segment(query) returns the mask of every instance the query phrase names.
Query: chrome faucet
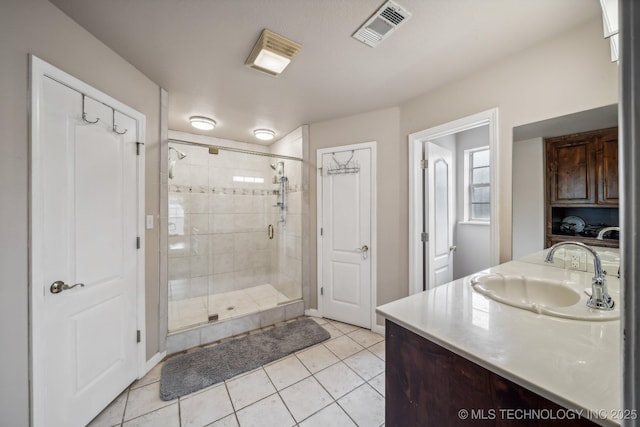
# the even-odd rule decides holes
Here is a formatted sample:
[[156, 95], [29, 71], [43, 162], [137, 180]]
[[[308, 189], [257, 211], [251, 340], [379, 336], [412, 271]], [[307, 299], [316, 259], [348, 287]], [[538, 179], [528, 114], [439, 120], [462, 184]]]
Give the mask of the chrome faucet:
[[603, 270], [601, 260], [599, 254], [594, 250], [585, 244], [578, 242], [559, 242], [551, 247], [545, 258], [545, 262], [550, 263], [553, 261], [553, 257], [558, 248], [569, 245], [576, 246], [585, 250], [592, 255], [594, 262], [594, 276], [592, 279], [592, 290], [591, 295], [587, 302], [588, 307], [601, 310], [613, 310], [614, 302], [608, 292], [606, 280], [606, 271]]
[[599, 230], [596, 239], [603, 240], [604, 236], [604, 234], [610, 231], [620, 231], [620, 227], [616, 226], [612, 226], [610, 227], [605, 227]]

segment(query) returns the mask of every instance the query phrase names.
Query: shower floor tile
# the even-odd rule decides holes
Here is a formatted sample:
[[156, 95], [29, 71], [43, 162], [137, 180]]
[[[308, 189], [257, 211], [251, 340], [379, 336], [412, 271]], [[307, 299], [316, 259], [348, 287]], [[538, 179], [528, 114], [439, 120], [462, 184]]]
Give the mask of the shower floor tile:
[[292, 300], [268, 283], [245, 289], [212, 295], [208, 295], [169, 302], [169, 330], [174, 331], [187, 328], [208, 322], [208, 315], [218, 314], [218, 320], [226, 320], [258, 312], [272, 308]]

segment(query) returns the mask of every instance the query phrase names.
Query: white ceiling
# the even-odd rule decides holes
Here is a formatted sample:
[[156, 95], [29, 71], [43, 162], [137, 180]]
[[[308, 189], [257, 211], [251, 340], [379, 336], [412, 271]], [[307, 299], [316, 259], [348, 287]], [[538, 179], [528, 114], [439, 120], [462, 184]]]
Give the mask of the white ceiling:
[[[600, 16], [599, 0], [396, 0], [414, 16], [376, 48], [371, 48], [350, 37], [382, 4], [381, 0], [49, 0], [146, 75], [169, 92], [169, 129], [258, 143], [250, 131], [261, 126], [275, 130], [278, 138], [301, 125], [393, 106], [478, 70], [500, 59]], [[303, 45], [303, 49], [281, 76], [274, 78], [245, 67], [244, 62], [264, 27]], [[218, 122], [218, 127], [210, 132], [197, 131], [187, 123], [190, 115], [207, 115]]]

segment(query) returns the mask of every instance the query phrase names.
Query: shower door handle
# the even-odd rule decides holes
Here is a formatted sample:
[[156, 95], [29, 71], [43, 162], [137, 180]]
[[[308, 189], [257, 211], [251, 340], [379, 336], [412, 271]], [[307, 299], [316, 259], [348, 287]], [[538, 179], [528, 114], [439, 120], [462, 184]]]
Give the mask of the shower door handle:
[[67, 284], [62, 281], [55, 281], [50, 287], [50, 292], [54, 294], [57, 294], [63, 292], [61, 291], [68, 290], [74, 288], [78, 286], [84, 287], [85, 285], [82, 283], [77, 283], [73, 285], [72, 286]]

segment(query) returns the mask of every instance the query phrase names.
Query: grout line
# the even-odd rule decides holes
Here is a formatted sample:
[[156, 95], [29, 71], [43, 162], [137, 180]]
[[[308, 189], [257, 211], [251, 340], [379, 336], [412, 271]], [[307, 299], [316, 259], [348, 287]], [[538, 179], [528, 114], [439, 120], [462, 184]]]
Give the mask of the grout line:
[[126, 412], [127, 407], [129, 402], [128, 402], [131, 389], [131, 387], [130, 385], [127, 389], [126, 393], [125, 402], [123, 409], [123, 411], [120, 424], [121, 426], [123, 425], [125, 420], [124, 420]]
[[223, 381], [224, 386], [227, 393], [227, 396], [232, 407], [233, 413], [236, 414], [236, 409], [232, 399], [228, 388], [227, 381]]
[[288, 412], [293, 420], [294, 420], [294, 423], [297, 427], [298, 423], [298, 422], [290, 409], [287, 404], [284, 400], [282, 396], [279, 391], [276, 391], [276, 393], [280, 399], [285, 408]]
[[[338, 400], [335, 401], [335, 402], [338, 406], [347, 416], [353, 423], [356, 426], [358, 426], [358, 424], [344, 407], [340, 404]], [[342, 397], [341, 398], [341, 399], [345, 397], [346, 395]]]
[[[332, 402], [337, 402], [337, 398], [334, 398], [332, 394], [326, 388], [319, 379], [316, 378], [314, 374], [313, 376], [314, 378], [327, 393], [331, 398], [334, 401]], [[355, 388], [351, 390], [350, 390], [344, 394], [345, 395], [339, 397], [340, 398], [354, 390], [355, 390]], [[349, 369], [350, 369], [348, 366], [346, 367]], [[319, 371], [318, 373], [321, 372], [323, 371]], [[324, 368], [327, 369], [329, 368]]]

